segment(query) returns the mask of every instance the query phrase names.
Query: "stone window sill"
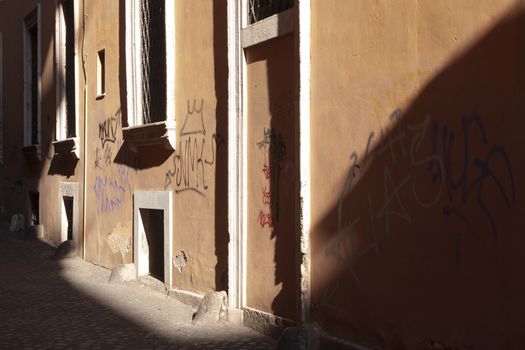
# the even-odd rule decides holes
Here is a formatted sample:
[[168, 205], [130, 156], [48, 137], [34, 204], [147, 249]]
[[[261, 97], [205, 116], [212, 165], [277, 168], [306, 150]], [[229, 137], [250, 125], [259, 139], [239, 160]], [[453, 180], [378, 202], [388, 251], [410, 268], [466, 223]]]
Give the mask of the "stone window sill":
[[53, 143], [55, 156], [63, 157], [69, 155], [74, 155], [77, 159], [81, 158], [79, 156], [78, 138], [74, 137], [76, 138], [69, 138], [62, 140], [54, 141]]
[[142, 125], [122, 128], [124, 141], [132, 151], [136, 151], [140, 148], [150, 146], [161, 145], [168, 149], [175, 149], [175, 130], [174, 126], [169, 126], [165, 120], [160, 122], [152, 123]]

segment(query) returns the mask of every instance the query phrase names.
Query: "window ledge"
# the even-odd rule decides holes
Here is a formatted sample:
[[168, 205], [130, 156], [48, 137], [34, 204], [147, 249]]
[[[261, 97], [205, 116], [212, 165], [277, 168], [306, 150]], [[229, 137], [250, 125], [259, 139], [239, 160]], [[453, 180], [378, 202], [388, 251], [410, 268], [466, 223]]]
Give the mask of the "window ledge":
[[60, 156], [73, 155], [78, 159], [79, 159], [79, 155], [78, 138], [74, 137], [76, 138], [69, 138], [52, 142], [52, 143], [54, 147], [54, 154]]
[[33, 144], [35, 145], [31, 145], [23, 147], [22, 150], [23, 154], [26, 159], [27, 160], [33, 162], [40, 162], [41, 160], [41, 146], [38, 144]]
[[251, 24], [244, 28], [242, 28], [241, 35], [242, 48], [247, 48], [261, 43], [293, 32], [295, 25], [296, 12], [295, 7], [276, 14], [264, 19]]
[[148, 146], [162, 145], [167, 149], [175, 149], [175, 128], [165, 121], [122, 128], [124, 141], [132, 151], [136, 151], [140, 148]]

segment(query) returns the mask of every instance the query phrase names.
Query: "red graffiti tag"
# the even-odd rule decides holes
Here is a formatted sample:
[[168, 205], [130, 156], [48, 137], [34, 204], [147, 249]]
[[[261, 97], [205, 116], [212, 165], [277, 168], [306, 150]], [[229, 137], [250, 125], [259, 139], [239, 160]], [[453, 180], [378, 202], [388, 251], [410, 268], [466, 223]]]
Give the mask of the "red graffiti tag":
[[261, 210], [258, 217], [259, 224], [260, 224], [263, 228], [267, 226], [273, 231], [273, 222], [271, 213], [263, 213]]

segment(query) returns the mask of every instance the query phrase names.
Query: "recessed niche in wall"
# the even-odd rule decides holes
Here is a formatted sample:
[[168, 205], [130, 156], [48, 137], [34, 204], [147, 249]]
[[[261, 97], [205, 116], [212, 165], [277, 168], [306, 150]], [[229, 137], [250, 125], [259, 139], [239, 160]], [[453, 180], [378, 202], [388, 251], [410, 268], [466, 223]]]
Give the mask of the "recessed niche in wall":
[[59, 198], [60, 236], [60, 241], [73, 240], [79, 247], [83, 240], [78, 236], [79, 230], [79, 187], [79, 183], [69, 183], [61, 182], [59, 186]]
[[134, 249], [134, 261], [137, 271], [137, 276], [151, 275], [160, 280], [169, 288], [172, 284], [172, 239], [171, 235], [173, 227], [172, 218], [172, 191], [140, 191], [134, 193], [134, 227], [133, 231]]
[[31, 223], [34, 227], [35, 226], [40, 224], [40, 218], [39, 197], [39, 192], [35, 191], [29, 193], [31, 216]]
[[141, 208], [139, 211], [141, 218], [143, 229], [145, 233], [148, 249], [149, 274], [163, 282], [164, 280], [164, 262], [165, 258], [164, 253], [164, 211], [159, 209], [147, 209]]
[[66, 230], [67, 236], [67, 240], [73, 240], [73, 208], [74, 198], [69, 196], [63, 196], [64, 214], [65, 215], [67, 228]]

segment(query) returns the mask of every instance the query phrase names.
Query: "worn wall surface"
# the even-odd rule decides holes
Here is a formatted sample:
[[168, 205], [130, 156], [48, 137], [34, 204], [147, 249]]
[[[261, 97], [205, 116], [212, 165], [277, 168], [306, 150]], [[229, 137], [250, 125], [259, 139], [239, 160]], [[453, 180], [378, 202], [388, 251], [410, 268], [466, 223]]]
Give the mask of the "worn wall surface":
[[248, 171], [247, 274], [247, 306], [295, 320], [296, 300], [295, 266], [296, 260], [296, 239], [295, 228], [297, 168], [295, 162], [294, 91], [294, 35], [289, 35], [246, 49], [247, 64], [248, 148]]
[[[0, 30], [3, 34], [3, 130], [4, 164], [0, 168], [0, 177], [2, 189], [0, 203], [4, 209], [2, 215], [7, 220], [15, 213], [22, 213], [26, 218], [26, 226], [31, 224], [29, 193], [38, 191], [40, 196], [40, 223], [45, 227], [45, 239], [55, 244], [60, 243], [60, 213], [59, 182], [82, 183], [83, 160], [62, 160], [55, 156], [52, 143], [55, 139], [56, 107], [56, 85], [54, 39], [55, 31], [55, 8], [45, 1], [5, 1], [0, 6]], [[24, 145], [24, 109], [23, 24], [26, 16], [41, 3], [40, 59], [41, 69], [40, 81], [41, 91], [40, 161], [33, 161], [24, 156], [22, 149]], [[83, 131], [82, 124], [82, 114], [78, 119], [80, 135]], [[80, 231], [77, 240], [82, 251], [82, 235]], [[78, 103], [78, 111], [84, 109], [81, 99]], [[82, 31], [78, 30], [75, 35], [80, 38]], [[82, 204], [82, 192], [77, 200]], [[79, 78], [79, 85], [83, 84], [81, 76]], [[81, 228], [82, 222], [78, 222]]]
[[174, 191], [174, 254], [185, 252], [188, 262], [181, 272], [174, 271], [174, 280], [177, 287], [188, 290], [207, 291], [211, 289], [226, 290], [227, 286], [227, 152], [227, 80], [226, 41], [226, 3], [219, 1], [197, 1], [186, 0], [176, 2], [176, 83], [177, 149], [163, 168], [163, 185]]
[[[40, 217], [50, 241], [60, 244], [60, 182], [79, 183], [78, 211], [80, 219], [77, 223], [79, 252], [83, 251], [82, 222], [83, 174], [86, 170], [86, 259], [109, 268], [133, 260], [133, 193], [137, 191], [173, 191], [173, 255], [181, 257], [173, 269], [174, 287], [200, 292], [216, 289], [227, 289], [227, 156], [225, 148], [227, 123], [226, 3], [218, 1], [177, 1], [175, 10], [176, 26], [176, 97], [175, 101], [176, 139], [175, 150], [154, 146], [133, 151], [123, 143], [122, 128], [129, 125], [126, 102], [125, 1], [94, 1], [76, 2], [76, 47], [78, 91], [78, 132], [80, 161], [74, 162], [55, 156], [51, 142], [55, 140], [56, 110], [56, 82], [54, 41], [55, 29], [55, 3], [44, 2], [41, 7], [42, 31], [42, 126], [41, 130], [42, 162], [30, 164], [23, 158], [23, 78], [22, 25], [24, 17], [36, 6], [37, 1], [10, 1], [2, 3], [0, 30], [3, 34], [4, 60], [3, 91], [4, 164], [1, 169], [3, 217], [7, 218], [14, 213], [29, 214], [29, 192], [38, 190], [40, 194]], [[105, 50], [105, 69], [106, 96], [97, 96], [97, 52]], [[86, 138], [84, 138], [84, 73], [87, 79]]]
[[463, 349], [523, 348], [524, 277], [523, 228], [525, 223], [523, 134], [525, 130], [524, 13], [519, 1], [352, 1], [313, 1], [312, 12], [312, 243], [312, 318], [332, 334], [365, 344], [392, 349], [446, 348]]
[[[133, 261], [133, 192], [138, 191], [173, 191], [173, 256], [173, 287], [191, 291], [204, 292], [215, 289], [226, 289], [227, 236], [226, 221], [227, 199], [226, 152], [226, 91], [227, 73], [225, 43], [225, 5], [212, 2], [177, 1], [175, 10], [176, 36], [176, 93], [175, 102], [176, 124], [176, 142], [173, 150], [158, 146], [147, 146], [134, 151], [123, 141], [122, 127], [128, 125], [126, 106], [124, 2], [89, 1], [86, 46], [88, 52], [89, 100], [88, 144], [90, 150], [87, 155], [88, 172], [87, 191], [88, 198], [87, 259], [104, 266], [111, 267]], [[96, 53], [102, 49], [106, 49], [106, 97], [96, 100]], [[223, 44], [220, 51], [215, 48]]]
[[[119, 40], [125, 40], [123, 33], [124, 18], [118, 1], [109, 2], [97, 0], [87, 2], [85, 11], [86, 25], [85, 49], [86, 59], [86, 73], [88, 77], [87, 96], [88, 103], [87, 114], [87, 150], [86, 159], [88, 176], [86, 185], [87, 205], [86, 219], [88, 224], [86, 228], [86, 259], [107, 267], [112, 267], [118, 264], [133, 262], [132, 244], [133, 240], [133, 201], [134, 181], [138, 173], [137, 169], [118, 162], [117, 156], [123, 148], [122, 129], [123, 122], [127, 122], [122, 111], [126, 101], [125, 89], [121, 91], [121, 85], [125, 85], [125, 78], [120, 70], [121, 56], [126, 54]], [[100, 50], [105, 50], [105, 96], [97, 96], [97, 55]]]

